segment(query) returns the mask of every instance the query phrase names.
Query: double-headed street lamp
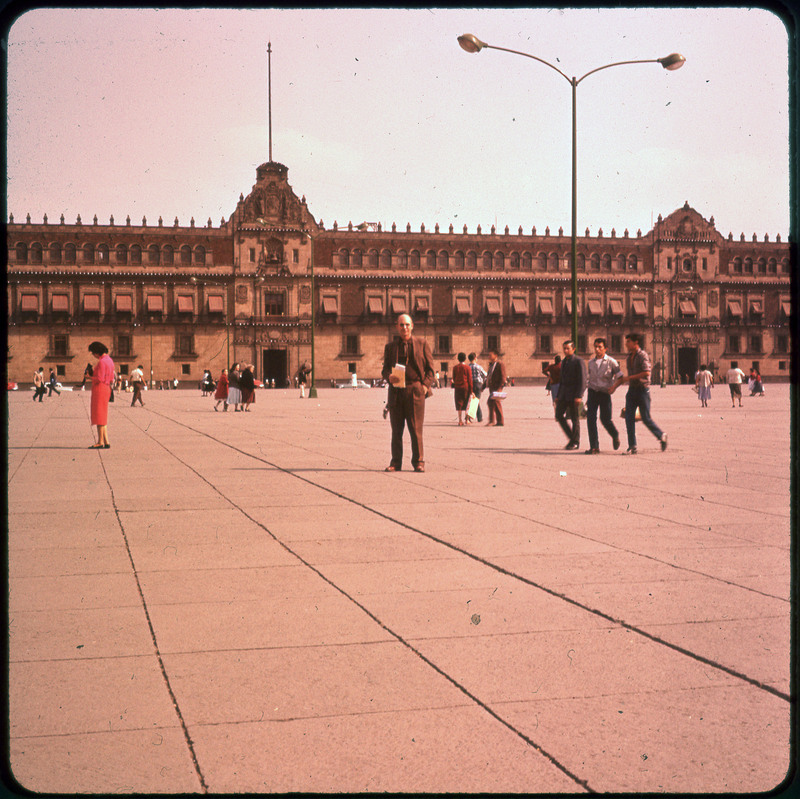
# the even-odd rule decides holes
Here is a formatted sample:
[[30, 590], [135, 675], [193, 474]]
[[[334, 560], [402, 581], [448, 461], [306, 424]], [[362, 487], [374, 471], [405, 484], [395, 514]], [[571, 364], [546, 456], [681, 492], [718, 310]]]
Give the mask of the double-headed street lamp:
[[593, 69], [578, 79], [574, 77], [570, 78], [556, 66], [539, 57], [519, 51], [487, 44], [471, 34], [465, 34], [458, 37], [459, 44], [466, 52], [476, 53], [485, 48], [499, 50], [527, 57], [540, 62], [556, 71], [572, 85], [572, 219], [571, 252], [572, 310], [572, 338], [577, 348], [578, 330], [577, 287], [577, 136], [576, 113], [576, 92], [578, 84], [591, 74], [618, 65], [645, 63], [658, 63], [668, 70], [676, 70], [686, 62], [684, 56], [674, 53], [663, 58], [617, 62]]

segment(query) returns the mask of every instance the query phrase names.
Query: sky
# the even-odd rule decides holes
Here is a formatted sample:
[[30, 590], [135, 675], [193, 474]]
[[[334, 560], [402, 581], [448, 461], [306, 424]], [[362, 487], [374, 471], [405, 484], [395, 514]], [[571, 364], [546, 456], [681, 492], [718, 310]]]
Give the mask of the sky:
[[491, 49], [469, 55], [458, 46], [457, 35], [470, 32], [489, 44], [532, 54], [575, 78], [617, 61], [656, 59], [677, 51], [687, 58], [683, 68], [669, 72], [656, 63], [615, 66], [590, 75], [577, 86], [577, 231], [649, 231], [655, 219], [688, 203], [726, 235], [789, 236], [788, 38], [783, 19], [766, 10], [741, 8], [663, 9], [206, 9], [85, 9], [30, 10], [7, 27], [7, 209], [17, 220], [58, 221], [125, 219], [204, 224], [228, 218], [256, 181], [255, 167], [269, 160], [268, 41], [272, 47], [272, 159], [288, 166], [289, 183], [326, 227], [366, 221], [407, 228], [490, 228], [571, 230], [571, 88], [569, 80], [539, 61]]

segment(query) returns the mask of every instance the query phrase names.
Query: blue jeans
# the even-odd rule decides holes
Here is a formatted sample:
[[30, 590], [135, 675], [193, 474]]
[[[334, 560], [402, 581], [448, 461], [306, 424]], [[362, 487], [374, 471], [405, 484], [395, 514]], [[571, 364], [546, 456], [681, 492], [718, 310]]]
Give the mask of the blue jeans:
[[625, 416], [628, 444], [628, 448], [637, 447], [635, 426], [636, 422], [636, 410], [639, 409], [641, 420], [657, 439], [661, 440], [663, 433], [650, 416], [650, 397], [649, 388], [640, 386], [630, 386], [626, 396]]
[[587, 413], [587, 426], [590, 448], [599, 450], [599, 443], [597, 423], [597, 413], [599, 408], [601, 422], [606, 430], [613, 439], [618, 439], [618, 432], [612, 420], [612, 402], [611, 395], [606, 392], [588, 388], [586, 409]]

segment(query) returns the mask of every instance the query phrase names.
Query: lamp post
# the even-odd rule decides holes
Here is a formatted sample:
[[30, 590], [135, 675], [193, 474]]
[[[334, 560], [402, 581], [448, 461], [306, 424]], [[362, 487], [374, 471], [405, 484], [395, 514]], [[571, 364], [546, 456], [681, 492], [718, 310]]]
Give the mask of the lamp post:
[[315, 292], [314, 267], [314, 241], [313, 237], [309, 232], [310, 252], [310, 267], [311, 289], [311, 384], [309, 390], [309, 399], [318, 399], [318, 394], [315, 382], [315, 309], [316, 305]]
[[577, 284], [577, 136], [576, 101], [578, 84], [590, 75], [602, 70], [619, 65], [646, 63], [658, 63], [668, 70], [676, 70], [686, 62], [684, 56], [674, 53], [662, 58], [616, 62], [596, 68], [579, 78], [569, 77], [559, 68], [543, 59], [528, 53], [487, 44], [471, 34], [465, 34], [458, 37], [459, 44], [467, 53], [476, 53], [485, 48], [499, 50], [527, 57], [544, 64], [557, 72], [569, 82], [572, 88], [572, 202], [571, 265], [572, 315], [572, 338], [577, 349], [578, 329]]

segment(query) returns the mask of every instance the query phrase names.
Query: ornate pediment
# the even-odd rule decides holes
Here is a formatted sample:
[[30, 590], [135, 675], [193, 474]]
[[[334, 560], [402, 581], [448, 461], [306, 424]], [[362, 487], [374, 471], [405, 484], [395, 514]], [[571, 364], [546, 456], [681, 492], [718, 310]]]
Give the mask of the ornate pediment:
[[686, 202], [682, 208], [675, 211], [664, 219], [659, 218], [657, 226], [658, 237], [662, 240], [681, 241], [687, 242], [696, 241], [708, 242], [718, 239], [719, 235], [714, 225], [714, 219], [706, 220]]
[[288, 169], [283, 165], [272, 161], [257, 168], [257, 182], [247, 197], [241, 199], [237, 210], [240, 225], [268, 228], [300, 228], [308, 225], [309, 220], [313, 223], [303, 201], [298, 199], [287, 180]]

